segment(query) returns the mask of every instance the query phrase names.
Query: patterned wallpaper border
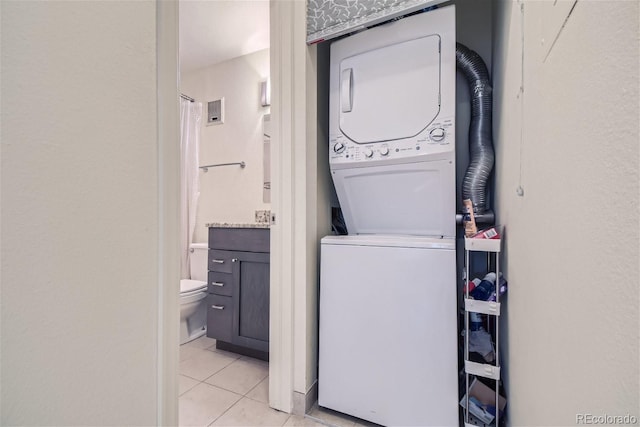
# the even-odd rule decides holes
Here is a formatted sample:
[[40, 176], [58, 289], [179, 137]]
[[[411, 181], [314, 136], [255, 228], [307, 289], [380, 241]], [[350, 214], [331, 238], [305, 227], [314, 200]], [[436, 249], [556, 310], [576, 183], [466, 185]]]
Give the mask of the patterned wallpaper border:
[[447, 0], [307, 0], [307, 43], [311, 44], [333, 38], [368, 27], [375, 24], [430, 6], [441, 3]]

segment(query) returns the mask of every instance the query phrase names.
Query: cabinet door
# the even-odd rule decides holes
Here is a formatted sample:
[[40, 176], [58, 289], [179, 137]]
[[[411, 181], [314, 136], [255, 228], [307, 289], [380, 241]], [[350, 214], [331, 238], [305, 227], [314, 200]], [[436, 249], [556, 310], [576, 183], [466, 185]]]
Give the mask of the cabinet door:
[[263, 351], [268, 351], [269, 333], [269, 253], [234, 252], [233, 270], [235, 314], [233, 328], [234, 332], [233, 343], [239, 345]]

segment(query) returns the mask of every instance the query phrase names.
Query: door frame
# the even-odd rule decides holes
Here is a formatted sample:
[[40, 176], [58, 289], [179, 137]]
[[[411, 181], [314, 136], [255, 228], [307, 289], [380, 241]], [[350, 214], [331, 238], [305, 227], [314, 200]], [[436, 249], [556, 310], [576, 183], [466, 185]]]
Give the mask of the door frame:
[[318, 48], [306, 45], [306, 2], [299, 0], [270, 0], [270, 38], [272, 103], [271, 108], [272, 132], [271, 154], [272, 168], [272, 197], [271, 210], [276, 219], [271, 228], [270, 369], [269, 398], [271, 407], [298, 415], [304, 415], [317, 400], [319, 251], [321, 238], [331, 233], [330, 182], [326, 135], [321, 135], [323, 127], [318, 125], [320, 110], [318, 106]]
[[293, 19], [293, 2], [270, 0], [270, 45], [271, 115], [272, 131], [270, 148], [271, 152], [271, 201], [272, 223], [270, 229], [270, 287], [269, 406], [291, 414], [293, 407], [293, 367], [294, 359], [293, 336], [293, 299], [294, 295], [293, 282], [294, 235], [293, 158], [293, 123], [295, 119], [291, 110], [294, 96], [293, 77], [293, 33], [291, 23]]
[[179, 294], [176, 289], [180, 279], [180, 243], [179, 239], [180, 221], [180, 161], [180, 154], [178, 64], [178, 0], [169, 1], [159, 0], [156, 3], [156, 42], [157, 128], [158, 206], [158, 265], [157, 322], [158, 326], [156, 366], [157, 380], [157, 425], [178, 425], [179, 300]]

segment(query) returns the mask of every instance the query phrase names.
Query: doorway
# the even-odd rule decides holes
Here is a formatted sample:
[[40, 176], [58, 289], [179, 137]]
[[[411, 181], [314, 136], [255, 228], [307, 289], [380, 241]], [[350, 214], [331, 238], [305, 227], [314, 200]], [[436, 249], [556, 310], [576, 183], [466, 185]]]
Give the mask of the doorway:
[[[314, 46], [307, 46], [304, 41], [306, 7], [304, 2], [270, 1], [272, 111], [272, 134], [271, 155], [272, 180], [271, 185], [271, 206], [275, 221], [271, 223], [270, 282], [270, 322], [269, 406], [284, 412], [302, 415], [315, 401], [314, 396], [317, 384], [317, 317], [318, 255], [319, 238], [330, 233], [329, 189], [331, 185], [324, 148], [319, 146], [321, 136], [317, 126], [317, 76], [316, 63], [319, 53]], [[174, 290], [179, 277], [172, 260], [178, 259], [178, 221], [175, 217], [178, 198], [175, 184], [179, 178], [178, 122], [179, 116], [176, 101], [178, 94], [178, 2], [158, 2], [158, 35], [159, 157], [161, 197], [160, 213], [162, 218], [160, 239], [163, 262], [159, 314], [161, 321], [158, 374], [159, 388], [159, 420], [165, 420], [164, 425], [177, 423], [178, 367], [177, 335], [178, 319], [178, 295]]]
[[[230, 425], [238, 422], [248, 425], [258, 425], [260, 420], [269, 419], [271, 424], [282, 425], [289, 415], [269, 408], [269, 366], [264, 359], [268, 349], [269, 249], [251, 247], [252, 232], [263, 236], [268, 230], [270, 205], [265, 188], [268, 184], [269, 159], [265, 154], [265, 124], [268, 120], [270, 107], [264, 88], [268, 86], [270, 57], [269, 46], [269, 1], [230, 1], [179, 1], [179, 92], [194, 102], [203, 104], [197, 162], [200, 195], [195, 218], [195, 230], [190, 237], [194, 243], [207, 243], [210, 250], [208, 273], [202, 272], [209, 287], [203, 306], [207, 315], [207, 334], [180, 345], [178, 368], [179, 419], [181, 425]], [[237, 247], [232, 248], [218, 247], [220, 242], [215, 231], [228, 235]], [[251, 305], [245, 296], [256, 291], [265, 303]], [[246, 316], [241, 313], [253, 314], [262, 310], [258, 316]], [[259, 285], [266, 280], [266, 288]]]

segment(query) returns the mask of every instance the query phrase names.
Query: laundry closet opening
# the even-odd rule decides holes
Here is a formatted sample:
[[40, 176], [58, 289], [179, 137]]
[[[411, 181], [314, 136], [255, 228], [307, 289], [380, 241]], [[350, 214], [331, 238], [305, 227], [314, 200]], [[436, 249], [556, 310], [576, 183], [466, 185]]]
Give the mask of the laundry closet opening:
[[[463, 361], [459, 358], [461, 293], [464, 264], [463, 230], [458, 217], [463, 217], [466, 175], [470, 174], [475, 196], [489, 194], [489, 200], [480, 207], [478, 220], [493, 219], [491, 168], [480, 180], [469, 166], [476, 164], [474, 126], [478, 127], [477, 117], [471, 116], [472, 106], [484, 101], [491, 105], [489, 82], [479, 81], [472, 89], [459, 68], [461, 45], [471, 48], [491, 70], [492, 40], [492, 1], [423, 2], [400, 16], [380, 17], [380, 11], [362, 17], [354, 7], [335, 17], [326, 3], [312, 2], [318, 9], [309, 13], [311, 23], [319, 27], [307, 35], [310, 43], [318, 42], [319, 111], [329, 110], [318, 118], [327, 135], [324, 142], [335, 194], [331, 202], [333, 234], [321, 239], [319, 298], [318, 406], [381, 425], [457, 425], [461, 414], [459, 375]], [[335, 25], [341, 31], [330, 35], [332, 19], [348, 21], [349, 12], [361, 26]], [[480, 121], [481, 130], [490, 132], [492, 124], [489, 111], [488, 121]]]

